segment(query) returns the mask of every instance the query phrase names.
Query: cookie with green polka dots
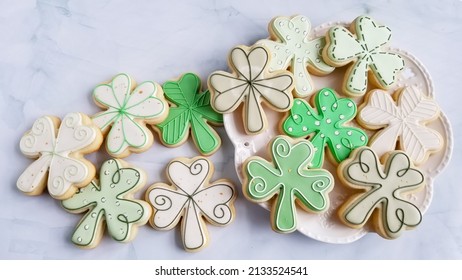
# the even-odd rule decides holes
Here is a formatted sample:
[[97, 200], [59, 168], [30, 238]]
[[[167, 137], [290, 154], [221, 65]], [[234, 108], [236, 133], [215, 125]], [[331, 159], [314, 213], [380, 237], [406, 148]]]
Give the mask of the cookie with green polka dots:
[[324, 152], [326, 145], [334, 162], [339, 163], [348, 157], [353, 149], [367, 145], [368, 138], [365, 132], [358, 128], [352, 127], [349, 123], [357, 115], [357, 108], [355, 102], [348, 98], [338, 98], [334, 90], [327, 88], [323, 88], [314, 97], [314, 108], [309, 105], [305, 100], [297, 98], [288, 115], [283, 122], [282, 127], [283, 132], [291, 137], [300, 138], [308, 138], [314, 146], [315, 154], [311, 163], [313, 167], [317, 168], [322, 167], [324, 159]]

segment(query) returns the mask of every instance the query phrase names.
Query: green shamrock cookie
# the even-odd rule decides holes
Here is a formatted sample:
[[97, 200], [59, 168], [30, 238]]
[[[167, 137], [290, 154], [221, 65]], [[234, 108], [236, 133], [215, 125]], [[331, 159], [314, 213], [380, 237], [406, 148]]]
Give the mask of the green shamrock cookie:
[[172, 81], [166, 82], [163, 86], [165, 96], [172, 105], [170, 108], [168, 116], [164, 121], [156, 126], [160, 133], [162, 142], [167, 146], [177, 146], [182, 144], [188, 138], [189, 132], [189, 128], [191, 128], [192, 137], [196, 146], [202, 155], [209, 155], [215, 152], [221, 144], [221, 140], [215, 130], [213, 130], [207, 122], [217, 125], [221, 125], [223, 121], [222, 115], [214, 111], [210, 104], [210, 94], [208, 90], [201, 93], [201, 82], [199, 77], [192, 73], [186, 73], [177, 81]]
[[368, 138], [364, 131], [358, 128], [347, 126], [345, 124], [354, 118], [357, 112], [356, 104], [350, 98], [337, 98], [335, 93], [332, 89], [324, 88], [315, 96], [316, 111], [303, 99], [296, 99], [287, 119], [283, 122], [283, 131], [288, 135], [294, 137], [307, 137], [313, 134], [309, 139], [315, 148], [315, 154], [312, 163], [312, 167], [322, 167], [324, 158], [324, 147], [327, 145], [335, 161], [340, 162], [347, 158], [352, 150], [367, 144]]
[[111, 159], [103, 163], [100, 172], [100, 176], [99, 183], [94, 180], [87, 186], [81, 189], [72, 197], [62, 202], [63, 207], [68, 211], [74, 213], [80, 213], [88, 211], [78, 224], [72, 237], [72, 242], [79, 246], [91, 248], [97, 246], [102, 236], [105, 224], [107, 225], [109, 235], [113, 237], [116, 241], [125, 242], [130, 241], [136, 235], [136, 227], [145, 224], [148, 220], [151, 214], [151, 208], [145, 201], [133, 199], [133, 193], [144, 185], [145, 178], [144, 173], [139, 170], [132, 168], [124, 168], [124, 162], [116, 159]]
[[277, 195], [277, 199], [273, 203], [271, 218], [273, 230], [283, 233], [295, 231], [297, 224], [296, 210], [295, 201], [304, 211], [321, 212], [325, 210], [329, 207], [329, 199], [328, 195], [334, 184], [333, 176], [327, 171], [323, 169], [310, 169], [309, 167], [314, 155], [314, 148], [309, 141], [302, 139], [295, 141], [286, 136], [278, 136], [273, 139], [270, 148], [273, 163], [259, 157], [251, 157], [244, 165], [244, 169], [245, 181], [243, 185], [243, 192], [248, 199], [255, 202], [262, 202], [270, 200], [273, 196]]

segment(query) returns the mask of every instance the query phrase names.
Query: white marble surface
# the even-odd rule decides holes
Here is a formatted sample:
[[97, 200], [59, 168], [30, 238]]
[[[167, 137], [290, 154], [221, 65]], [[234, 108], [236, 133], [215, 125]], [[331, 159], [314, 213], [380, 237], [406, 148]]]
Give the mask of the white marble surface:
[[[260, 8], [255, 1], [122, 1], [0, 0], [0, 129], [2, 133], [0, 149], [0, 175], [3, 179], [0, 185], [0, 259], [284, 259], [462, 259], [462, 189], [460, 185], [462, 154], [457, 142], [462, 135], [460, 75], [462, 40], [462, 0], [429, 1], [268, 1]], [[314, 26], [330, 21], [350, 21], [360, 14], [368, 14], [394, 31], [391, 45], [410, 51], [424, 63], [433, 77], [437, 100], [452, 122], [456, 146], [450, 166], [436, 179], [434, 200], [421, 225], [396, 240], [387, 241], [372, 233], [351, 245], [332, 245], [312, 240], [299, 233], [281, 235], [270, 230], [267, 211], [239, 196], [236, 205], [237, 219], [228, 227], [210, 227], [211, 245], [199, 253], [185, 253], [181, 247], [179, 231], [157, 232], [148, 226], [142, 227], [133, 243], [121, 244], [106, 236], [95, 250], [80, 250], [70, 243], [71, 232], [81, 216], [67, 213], [50, 196], [28, 197], [19, 192], [15, 185], [18, 176], [31, 161], [20, 154], [18, 143], [21, 136], [40, 115], [64, 116], [67, 112], [78, 111], [93, 114], [99, 110], [92, 102], [90, 94], [94, 86], [120, 72], [130, 73], [136, 81], [153, 80], [162, 83], [187, 71], [193, 71], [201, 75], [204, 81], [213, 70], [226, 69], [226, 56], [230, 48], [238, 44], [252, 44], [258, 39], [267, 37], [267, 23], [276, 15], [304, 14], [310, 18]], [[198, 154], [190, 142], [178, 148], [170, 149], [161, 146], [156, 135], [156, 143], [148, 152], [128, 157], [127, 161], [144, 168], [149, 175], [148, 184], [164, 180], [164, 164], [175, 156], [194, 156]], [[233, 165], [233, 148], [224, 131], [219, 129], [224, 145], [211, 159], [216, 165], [215, 178], [226, 177], [239, 184]], [[101, 153], [89, 157], [99, 164], [108, 156]]]

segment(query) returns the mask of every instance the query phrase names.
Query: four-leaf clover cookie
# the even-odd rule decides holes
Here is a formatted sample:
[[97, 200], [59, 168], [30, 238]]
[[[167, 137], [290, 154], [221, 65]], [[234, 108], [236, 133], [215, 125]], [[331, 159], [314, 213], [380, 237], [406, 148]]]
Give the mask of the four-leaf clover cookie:
[[329, 199], [328, 195], [334, 184], [334, 180], [331, 174], [327, 170], [321, 169], [311, 169], [310, 164], [314, 154], [314, 147], [309, 141], [302, 139], [296, 141], [291, 139], [286, 136], [276, 136], [269, 146], [271, 155], [273, 162], [269, 162], [261, 157], [251, 157], [243, 165], [245, 180], [243, 184], [243, 191], [247, 199], [256, 202], [265, 202], [276, 196], [278, 197], [272, 201], [271, 219], [272, 227], [275, 231], [284, 233], [294, 231], [297, 226], [296, 204], [306, 211], [318, 213], [322, 212], [328, 209], [329, 205]]
[[219, 180], [211, 183], [209, 182], [213, 173], [213, 166], [210, 161], [203, 157], [197, 157], [191, 159], [181, 158], [175, 159], [168, 164], [167, 169], [167, 175], [172, 184], [156, 183], [147, 190], [146, 195], [146, 199], [154, 207], [154, 213], [150, 221], [151, 225], [156, 229], [161, 230], [169, 230], [175, 227], [181, 219], [181, 236], [184, 247], [187, 251], [194, 251], [201, 250], [208, 242], [208, 235], [204, 219], [215, 225], [223, 226], [229, 224], [234, 219], [234, 208], [233, 204], [236, 194], [233, 186], [228, 180]]
[[395, 94], [397, 100], [396, 104], [392, 97], [386, 92], [379, 90], [371, 91], [364, 106], [359, 110], [358, 121], [365, 127], [371, 129], [380, 129], [369, 142], [369, 145], [380, 157], [387, 152], [395, 150], [397, 141], [399, 144], [399, 149], [404, 150], [417, 165], [424, 163], [430, 153], [439, 150], [443, 145], [443, 140], [437, 131], [425, 126], [425, 124], [437, 118], [439, 114], [439, 107], [433, 99], [426, 98], [417, 87], [406, 87], [398, 90]]
[[347, 122], [351, 121], [356, 115], [357, 110], [355, 102], [348, 98], [337, 98], [335, 93], [332, 89], [324, 88], [316, 94], [314, 101], [316, 110], [311, 107], [304, 99], [295, 99], [295, 102], [282, 126], [283, 131], [288, 135], [294, 137], [310, 137], [309, 139], [315, 148], [315, 154], [311, 163], [313, 167], [322, 167], [324, 158], [324, 151], [326, 144], [330, 152], [336, 162], [340, 162], [348, 157], [351, 151], [358, 147], [366, 145], [368, 138], [364, 131], [358, 128], [348, 126]]
[[354, 228], [362, 228], [371, 217], [376, 230], [379, 234], [385, 238], [391, 239], [399, 237], [403, 230], [413, 228], [421, 222], [422, 215], [419, 209], [410, 200], [406, 198], [406, 194], [418, 192], [425, 186], [423, 173], [414, 167], [408, 155], [400, 151], [394, 151], [386, 155], [383, 159], [384, 165], [382, 165], [374, 151], [367, 147], [362, 147], [354, 151], [350, 157], [339, 165], [338, 170], [339, 177], [345, 185], [363, 191], [352, 196], [343, 204], [339, 210], [340, 219], [347, 225]]
[[172, 105], [169, 110], [169, 114], [165, 120], [155, 126], [159, 130], [162, 142], [166, 145], [172, 147], [180, 145], [188, 138], [190, 127], [192, 137], [196, 146], [202, 155], [209, 155], [215, 152], [220, 146], [221, 140], [217, 133], [210, 126], [207, 122], [220, 126], [223, 122], [223, 118], [221, 114], [214, 111], [210, 104], [210, 94], [208, 90], [201, 93], [201, 82], [199, 77], [192, 73], [186, 73], [177, 81], [170, 81], [163, 84], [163, 88], [165, 96]]
[[304, 16], [299, 15], [292, 17], [277, 17], [272, 20], [269, 25], [270, 39], [259, 40], [257, 43], [267, 47], [271, 51], [272, 58], [270, 61], [270, 71], [291, 69], [290, 70], [294, 75], [294, 81], [295, 85], [294, 92], [297, 97], [305, 97], [312, 93], [315, 89], [309, 72], [319, 75], [325, 75], [331, 73], [335, 68], [326, 64], [322, 56], [322, 50], [325, 45], [325, 39], [323, 36], [318, 38], [312, 38], [310, 21]]
[[100, 130], [91, 121], [89, 117], [81, 113], [69, 113], [63, 118], [62, 123], [57, 117], [47, 116], [42, 117], [36, 120], [33, 125], [31, 130], [26, 133], [20, 140], [20, 149], [22, 153], [28, 157], [36, 159], [20, 176], [17, 181], [17, 187], [23, 192], [28, 195], [39, 195], [47, 188], [50, 195], [55, 198], [60, 200], [65, 199], [73, 195], [77, 189], [83, 187], [89, 183], [95, 174], [95, 168], [92, 163], [83, 158], [83, 155], [93, 152], [99, 148], [103, 140]]
[[209, 88], [211, 94], [212, 106], [218, 113], [230, 113], [234, 111], [239, 107], [241, 103], [245, 103], [242, 111], [245, 131], [249, 134], [256, 134], [261, 132], [266, 128], [267, 120], [260, 102], [264, 102], [274, 110], [281, 112], [289, 110], [292, 104], [293, 75], [287, 71], [279, 71], [269, 72], [269, 66], [271, 58], [270, 54], [267, 48], [262, 46], [255, 46], [251, 47], [239, 46], [232, 49], [228, 62], [233, 73], [218, 71], [211, 74], [208, 80]]
[[81, 189], [72, 197], [62, 202], [63, 207], [68, 211], [74, 213], [78, 213], [87, 212], [77, 226], [72, 236], [72, 242], [80, 247], [92, 248], [98, 245], [104, 232], [104, 228], [107, 227], [109, 235], [118, 242], [127, 242], [131, 240], [135, 237], [137, 227], [146, 224], [151, 214], [151, 208], [147, 202], [133, 198], [133, 194], [145, 185], [145, 176], [142, 170], [130, 167], [121, 160], [115, 159], [111, 159], [104, 162], [100, 170], [99, 182], [95, 179], [87, 186]]
[[163, 92], [160, 86], [154, 82], [148, 81], [144, 82], [137, 86], [127, 74], [119, 74], [113, 80], [106, 84], [102, 84], [96, 87], [93, 92], [93, 98], [96, 104], [102, 108], [107, 110], [96, 114], [92, 118], [106, 136], [106, 149], [111, 156], [120, 158], [128, 156], [132, 152], [139, 153], [148, 149], [153, 144], [153, 137], [151, 131], [146, 127], [146, 123], [153, 124], [159, 123], [165, 119], [168, 113], [168, 105], [163, 97]]
[[387, 27], [382, 25], [378, 25], [374, 20], [367, 16], [359, 16], [351, 25], [351, 32], [346, 28], [342, 26], [336, 26], [331, 28], [326, 35], [326, 45], [323, 50], [323, 56], [326, 62], [337, 67], [352, 63], [345, 75], [343, 89], [347, 94], [354, 96], [360, 96], [365, 94], [368, 86], [368, 72], [372, 83], [382, 89], [386, 89], [393, 85], [396, 81], [398, 72], [404, 69], [404, 60], [400, 55], [384, 48], [391, 38], [391, 30]]

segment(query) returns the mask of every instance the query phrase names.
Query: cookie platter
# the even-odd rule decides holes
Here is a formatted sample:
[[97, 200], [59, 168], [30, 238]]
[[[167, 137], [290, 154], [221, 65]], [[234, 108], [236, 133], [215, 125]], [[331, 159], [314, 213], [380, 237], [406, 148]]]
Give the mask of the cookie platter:
[[[93, 116], [77, 113], [67, 114], [61, 122], [58, 117], [46, 116], [37, 119], [20, 141], [20, 149], [24, 155], [35, 160], [18, 179], [17, 186], [24, 194], [35, 196], [47, 191], [53, 198], [60, 200], [65, 211], [76, 214], [85, 213], [71, 237], [72, 242], [79, 247], [95, 248], [105, 232], [118, 242], [128, 242], [136, 237], [136, 228], [149, 222], [155, 230], [170, 230], [177, 226], [181, 228], [181, 238], [185, 251], [199, 251], [209, 243], [207, 225], [227, 226], [235, 217], [236, 186], [226, 179], [209, 182], [214, 170], [212, 162], [207, 158], [220, 148], [221, 140], [212, 126], [223, 125], [235, 149], [235, 166], [245, 198], [271, 211], [268, 227], [280, 233], [288, 233], [297, 230], [308, 237], [327, 243], [351, 243], [374, 231], [389, 239], [397, 238], [406, 230], [417, 226], [431, 203], [435, 179], [451, 159], [453, 141], [451, 127], [444, 113], [439, 110], [431, 77], [420, 61], [409, 52], [389, 46], [391, 30], [366, 16], [360, 16], [350, 24], [335, 22], [312, 28], [306, 16], [275, 17], [269, 24], [269, 38], [257, 41], [253, 46], [236, 46], [230, 51], [228, 59], [229, 71], [215, 71], [208, 77], [207, 90], [201, 85], [201, 78], [192, 73], [186, 73], [161, 85], [151, 81], [138, 84], [128, 75], [122, 73], [95, 87], [92, 99], [103, 111]], [[169, 183], [158, 182], [146, 187], [146, 172], [125, 160], [131, 153], [142, 153], [152, 146], [155, 132], [163, 145], [173, 148], [191, 140], [197, 148], [198, 156], [193, 158], [175, 158], [160, 172], [166, 172]], [[100, 167], [96, 167], [84, 157], [104, 147], [110, 156]], [[135, 192], [144, 192], [144, 199], [134, 199]]]

